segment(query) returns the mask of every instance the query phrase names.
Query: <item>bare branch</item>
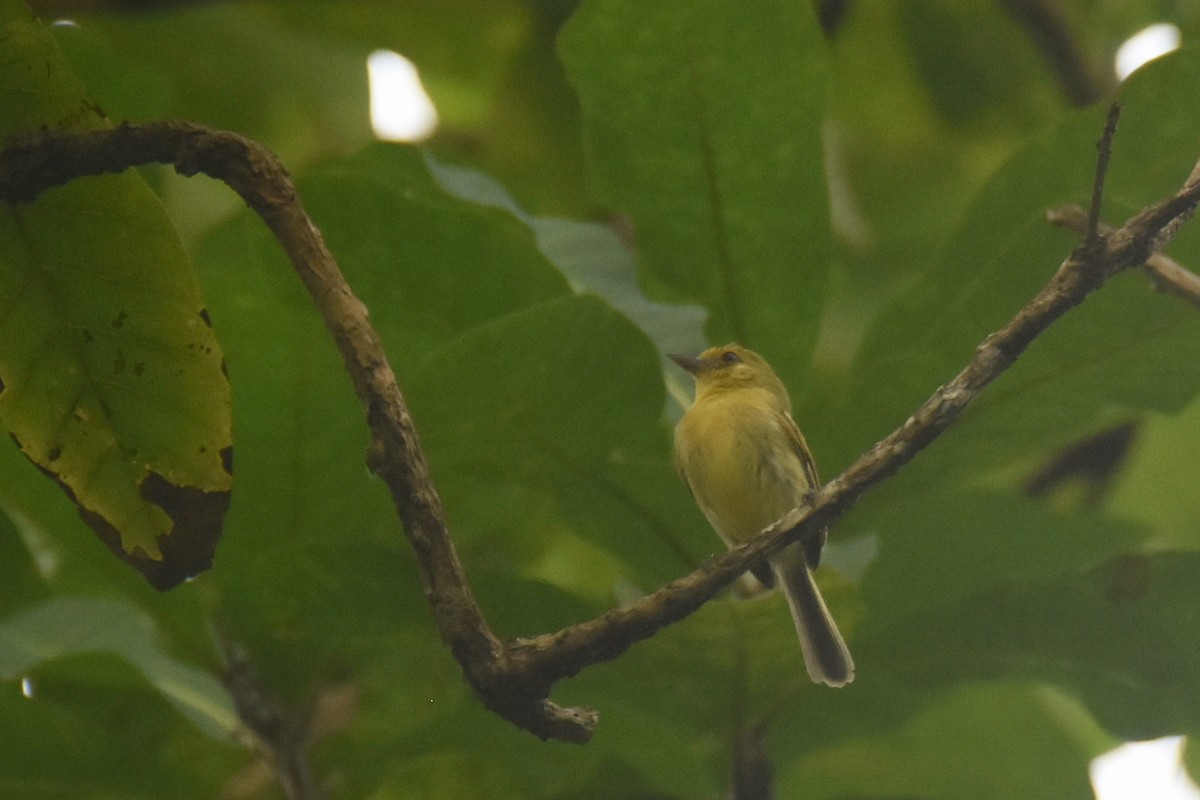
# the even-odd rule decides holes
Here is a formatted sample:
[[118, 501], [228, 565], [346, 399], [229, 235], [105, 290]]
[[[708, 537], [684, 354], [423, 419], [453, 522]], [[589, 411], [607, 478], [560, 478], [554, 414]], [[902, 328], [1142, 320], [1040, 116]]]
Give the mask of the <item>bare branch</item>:
[[633, 645], [692, 612], [767, 555], [798, 539], [807, 528], [827, 525], [876, 484], [895, 472], [952, 425], [984, 388], [1010, 366], [1039, 334], [1120, 270], [1146, 263], [1200, 203], [1200, 183], [1193, 175], [1175, 195], [1138, 213], [1119, 229], [1083, 239], [1042, 290], [1001, 329], [985, 338], [964, 370], [937, 391], [900, 426], [812, 498], [751, 541], [733, 549], [635, 603], [557, 632], [502, 644], [489, 629], [469, 587], [448, 533], [439, 497], [431, 481], [408, 410], [362, 303], [354, 296], [302, 206], [288, 174], [268, 150], [239, 136], [184, 123], [158, 123], [85, 133], [43, 132], [24, 135], [0, 152], [0, 201], [27, 202], [48, 188], [80, 176], [112, 172], [148, 162], [170, 163], [183, 174], [202, 172], [226, 182], [264, 219], [292, 260], [338, 346], [366, 414], [373, 438], [367, 460], [387, 484], [418, 560], [427, 597], [442, 636], [486, 707], [540, 737], [575, 742], [588, 741], [598, 717], [592, 709], [559, 707], [548, 699], [553, 683], [596, 663], [615, 658]]

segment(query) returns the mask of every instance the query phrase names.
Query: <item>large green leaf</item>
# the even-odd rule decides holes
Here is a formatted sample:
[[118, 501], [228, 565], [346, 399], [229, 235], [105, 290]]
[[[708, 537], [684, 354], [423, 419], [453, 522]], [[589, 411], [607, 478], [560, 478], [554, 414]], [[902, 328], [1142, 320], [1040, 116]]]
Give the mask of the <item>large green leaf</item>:
[[1196, 600], [1198, 559], [1195, 553], [1165, 553], [1153, 556], [1128, 555], [1112, 559], [1100, 568], [1038, 585], [1016, 583], [961, 599], [908, 621], [864, 629], [860, 647], [866, 658], [886, 657], [896, 677], [923, 688], [946, 681], [995, 679], [1005, 675], [1052, 681], [1073, 692], [1108, 729], [1121, 738], [1141, 739], [1197, 729], [1196, 709], [1188, 699], [1200, 691], [1200, 664], [1195, 657], [1200, 631], [1189, 609]]
[[1017, 581], [1052, 582], [1092, 569], [1116, 555], [1136, 550], [1147, 535], [1145, 529], [1096, 513], [1052, 513], [1042, 504], [1011, 493], [977, 491], [941, 492], [933, 502], [928, 497], [894, 498], [889, 505], [889, 517], [895, 524], [878, 529], [879, 557], [862, 579], [861, 592], [873, 625], [886, 625]]
[[1041, 687], [1011, 683], [971, 685], [945, 694], [898, 730], [829, 748], [799, 761], [783, 771], [778, 783], [780, 793], [809, 798], [835, 798], [853, 795], [868, 797], [987, 798], [1073, 798], [1091, 800], [1094, 796], [1087, 772], [1089, 762], [1106, 741], [1089, 730], [1087, 720], [1069, 700]]
[[667, 462], [668, 447], [659, 421], [663, 402], [662, 387], [653, 350], [635, 328], [593, 297], [569, 297], [483, 326], [430, 353], [412, 379], [414, 415], [425, 422], [424, 434], [436, 474], [447, 475], [450, 506], [479, 514], [474, 523], [510, 537], [547, 534], [493, 506], [503, 500], [494, 493], [497, 481], [526, 502], [552, 503], [582, 535], [626, 562], [639, 578], [651, 585], [679, 575], [695, 562], [701, 526], [686, 534], [668, 514], [683, 492]]
[[632, 216], [646, 281], [709, 307], [713, 315], [708, 330], [714, 340], [736, 339], [760, 349], [788, 375], [805, 372], [824, 302], [828, 254], [828, 215], [821, 152], [821, 130], [825, 99], [825, 48], [811, 10], [782, 0], [734, 7], [714, 1], [645, 3], [634, 0], [591, 0], [583, 4], [561, 34], [560, 49], [583, 106], [589, 162], [598, 199]]
[[634, 258], [615, 231], [606, 225], [554, 217], [535, 217], [524, 210], [502, 185], [489, 176], [470, 169], [445, 164], [429, 158], [431, 173], [447, 191], [472, 202], [505, 209], [533, 230], [539, 249], [568, 280], [576, 291], [594, 293], [602, 297], [643, 331], [657, 347], [665, 367], [690, 382], [666, 357], [671, 353], [699, 352], [705, 345], [701, 328], [707, 313], [698, 306], [661, 303], [649, 300], [639, 286]]
[[302, 185], [313, 214], [326, 231], [329, 245], [377, 318], [383, 335], [392, 339], [391, 359], [401, 367], [416, 360], [430, 344], [525, 306], [569, 293], [566, 282], [538, 251], [532, 231], [505, 212], [461, 200], [441, 188], [429, 174], [424, 157], [415, 149], [394, 145], [375, 145], [350, 158], [317, 168], [306, 175]]
[[[456, 534], [469, 541], [476, 536], [520, 560], [548, 558], [568, 529], [603, 549], [650, 585], [678, 575], [716, 543], [667, 463], [669, 448], [661, 430], [662, 382], [646, 339], [607, 305], [571, 295], [564, 277], [547, 259], [547, 252], [560, 257], [565, 248], [548, 249], [540, 230], [498, 208], [463, 201], [433, 181], [420, 154], [403, 147], [377, 146], [354, 158], [313, 170], [302, 185], [332, 247], [371, 310], [406, 389]], [[612, 526], [612, 518], [626, 519], [632, 530]]]
[[[0, 387], [0, 418], [27, 457], [62, 487], [103, 541], [159, 588], [168, 588], [210, 566], [232, 483], [229, 389], [217, 343], [186, 256], [159, 203], [136, 175], [87, 179], [48, 192], [32, 204], [0, 208]], [[0, 7], [4, 54], [2, 136], [44, 124], [85, 130], [105, 125], [41, 27], [14, 1]]]

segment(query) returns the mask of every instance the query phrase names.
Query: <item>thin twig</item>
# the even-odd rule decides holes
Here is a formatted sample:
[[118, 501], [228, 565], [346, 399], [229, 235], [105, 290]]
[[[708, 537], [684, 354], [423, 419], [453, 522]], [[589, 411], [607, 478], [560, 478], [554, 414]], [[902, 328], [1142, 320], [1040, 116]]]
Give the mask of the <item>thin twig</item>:
[[1112, 145], [1119, 121], [1121, 108], [1119, 102], [1114, 101], [1109, 107], [1103, 131], [1097, 143], [1097, 156], [1088, 222], [1083, 238], [1083, 246], [1091, 246], [1099, 236], [1099, 227], [1101, 219], [1104, 193], [1109, 165], [1112, 154]]
[[1095, 245], [1100, 235], [1100, 227], [1104, 190], [1109, 165], [1112, 153], [1112, 145], [1120, 115], [1120, 104], [1115, 102], [1110, 105], [1103, 132], [1097, 143], [1098, 154], [1094, 176], [1094, 182], [1086, 228], [1083, 233], [1083, 246], [1090, 247]]

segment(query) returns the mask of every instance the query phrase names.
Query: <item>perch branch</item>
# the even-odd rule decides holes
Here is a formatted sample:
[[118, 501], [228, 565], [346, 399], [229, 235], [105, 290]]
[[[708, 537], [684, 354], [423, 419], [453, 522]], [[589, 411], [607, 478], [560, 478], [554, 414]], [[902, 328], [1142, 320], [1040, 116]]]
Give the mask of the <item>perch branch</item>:
[[304, 211], [288, 174], [270, 152], [242, 137], [183, 123], [158, 123], [87, 133], [40, 132], [11, 141], [0, 155], [0, 201], [27, 202], [46, 189], [80, 176], [114, 172], [149, 162], [169, 163], [186, 176], [200, 171], [226, 182], [266, 221], [294, 263], [342, 353], [374, 436], [368, 457], [373, 469], [385, 480], [418, 559], [426, 593], [440, 632], [486, 707], [540, 737], [582, 742], [589, 739], [598, 717], [592, 709], [559, 707], [548, 699], [552, 685], [592, 664], [613, 658], [664, 627], [687, 616], [764, 557], [798, 539], [807, 528], [826, 525], [945, 431], [980, 392], [1009, 366], [1040, 333], [1121, 269], [1145, 263], [1200, 203], [1200, 183], [1193, 175], [1175, 195], [1140, 212], [1119, 229], [1087, 238], [1067, 258], [1047, 285], [1003, 328], [987, 337], [964, 369], [890, 434], [811, 499], [748, 543], [731, 550], [633, 604], [552, 634], [501, 643], [491, 632], [470, 590], [447, 530], [441, 504], [428, 473], [413, 424], [364, 307], [351, 292], [317, 230]]

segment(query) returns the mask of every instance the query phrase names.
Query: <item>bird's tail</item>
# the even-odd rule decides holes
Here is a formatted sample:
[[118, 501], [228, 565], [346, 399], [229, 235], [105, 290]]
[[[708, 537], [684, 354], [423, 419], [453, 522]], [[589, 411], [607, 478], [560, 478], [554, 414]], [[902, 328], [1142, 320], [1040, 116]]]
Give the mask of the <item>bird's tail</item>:
[[854, 679], [854, 663], [847, 647], [821, 596], [799, 546], [793, 544], [772, 559], [772, 566], [783, 589], [796, 626], [807, 671], [814, 682], [840, 688]]

